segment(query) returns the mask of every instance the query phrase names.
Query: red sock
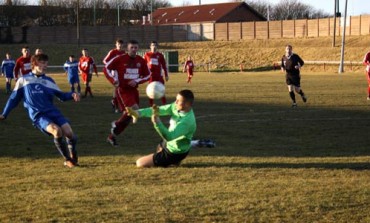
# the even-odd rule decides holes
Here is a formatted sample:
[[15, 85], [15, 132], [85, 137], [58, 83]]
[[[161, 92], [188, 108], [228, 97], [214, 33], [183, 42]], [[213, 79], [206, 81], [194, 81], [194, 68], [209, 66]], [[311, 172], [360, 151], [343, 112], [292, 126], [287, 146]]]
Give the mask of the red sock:
[[128, 114], [124, 113], [123, 114], [115, 123], [116, 127], [114, 129], [114, 134], [117, 135], [118, 135], [124, 131], [127, 126], [131, 123], [132, 117], [127, 115]]

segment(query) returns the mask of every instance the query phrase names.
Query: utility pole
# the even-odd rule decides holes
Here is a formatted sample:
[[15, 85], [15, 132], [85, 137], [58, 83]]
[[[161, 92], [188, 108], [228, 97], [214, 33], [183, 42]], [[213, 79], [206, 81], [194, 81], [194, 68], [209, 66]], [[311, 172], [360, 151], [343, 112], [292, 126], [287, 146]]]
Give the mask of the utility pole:
[[335, 47], [336, 43], [335, 45], [336, 31], [336, 25], [337, 9], [337, 0], [334, 0], [334, 27], [333, 36], [333, 40], [332, 47]]
[[93, 5], [93, 25], [96, 26], [96, 0], [94, 0]]
[[341, 55], [341, 59], [339, 68], [338, 73], [343, 73], [344, 71], [343, 67], [344, 59], [344, 54], [345, 40], [346, 28], [347, 12], [347, 6], [348, 0], [345, 0], [345, 5], [344, 18], [343, 33], [342, 38]]
[[77, 0], [77, 16], [76, 20], [78, 21], [76, 21], [77, 25], [76, 23], [77, 29], [77, 40], [78, 48], [80, 48], [80, 27], [79, 16], [79, 12], [80, 4], [79, 0]]
[[120, 26], [120, 7], [118, 3], [118, 0], [117, 1], [117, 26]]

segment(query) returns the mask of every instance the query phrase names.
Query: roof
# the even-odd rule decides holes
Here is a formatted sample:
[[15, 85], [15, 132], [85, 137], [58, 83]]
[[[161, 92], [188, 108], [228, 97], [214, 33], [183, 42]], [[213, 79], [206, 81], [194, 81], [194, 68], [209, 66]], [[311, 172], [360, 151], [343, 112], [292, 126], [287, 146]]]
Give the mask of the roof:
[[210, 22], [214, 23], [230, 13], [235, 9], [239, 7], [246, 7], [252, 13], [265, 20], [265, 18], [244, 2], [233, 2], [231, 3], [209, 4], [188, 6], [176, 7], [164, 8], [160, 8], [153, 12], [153, 25], [176, 24], [193, 23], [206, 22]]

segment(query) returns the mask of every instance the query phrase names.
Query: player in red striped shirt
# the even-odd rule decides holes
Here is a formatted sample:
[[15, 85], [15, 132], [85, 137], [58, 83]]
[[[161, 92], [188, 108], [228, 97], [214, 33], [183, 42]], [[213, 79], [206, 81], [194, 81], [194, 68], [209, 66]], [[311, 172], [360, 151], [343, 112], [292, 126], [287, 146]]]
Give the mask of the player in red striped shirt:
[[16, 79], [17, 79], [19, 74], [21, 74], [21, 76], [25, 75], [31, 72], [31, 61], [30, 50], [28, 46], [24, 46], [21, 51], [22, 52], [22, 56], [17, 59], [16, 62], [14, 69], [15, 80]]
[[97, 67], [96, 66], [93, 58], [89, 56], [88, 49], [86, 49], [86, 48], [82, 50], [82, 55], [79, 60], [79, 65], [78, 63], [79, 70], [81, 74], [82, 80], [84, 81], [85, 87], [85, 92], [84, 97], [88, 96], [87, 95], [88, 92], [92, 98], [93, 97], [91, 89], [90, 84], [92, 77], [92, 71], [93, 69], [97, 77], [98, 77]]
[[366, 67], [365, 72], [367, 77], [368, 85], [368, 95], [367, 100], [370, 100], [370, 51], [368, 52], [367, 52], [363, 60], [363, 65], [367, 66]]
[[[127, 54], [121, 55], [116, 57], [107, 63], [104, 70], [106, 76], [109, 82], [116, 86], [117, 86], [117, 96], [118, 102], [120, 107], [123, 108], [123, 112], [120, 118], [112, 123], [112, 128], [107, 140], [112, 146], [117, 146], [116, 137], [125, 130], [132, 120], [132, 117], [127, 115], [124, 107], [131, 107], [136, 110], [139, 108], [139, 96], [138, 85], [143, 83], [149, 80], [150, 76], [150, 72], [147, 65], [145, 60], [140, 56], [137, 55], [138, 47], [138, 42], [135, 40], [130, 40], [127, 45]], [[113, 69], [118, 72], [113, 77], [106, 74], [111, 74]]]
[[[115, 44], [116, 48], [109, 51], [105, 58], [103, 60], [103, 64], [105, 65], [111, 60], [115, 57], [121, 55], [125, 54], [125, 50], [123, 48], [123, 40], [119, 39], [117, 39]], [[117, 95], [116, 90], [117, 90], [115, 86], [114, 86], [112, 99], [111, 102], [114, 109], [116, 113], [120, 113], [122, 110], [122, 108], [119, 108], [119, 107], [116, 96]], [[109, 75], [114, 76], [114, 73], [116, 71], [112, 71], [113, 73], [111, 74], [104, 72], [105, 75]]]
[[184, 65], [183, 72], [187, 71], [188, 76], [187, 83], [191, 83], [191, 78], [192, 80], [193, 74], [194, 64], [191, 58], [191, 56], [188, 56], [187, 60]]
[[[154, 81], [158, 81], [162, 83], [162, 84], [166, 84], [165, 83], [164, 79], [165, 78], [166, 81], [170, 80], [169, 79], [165, 58], [164, 58], [163, 54], [157, 51], [158, 45], [157, 41], [152, 41], [150, 45], [150, 52], [146, 52], [144, 56], [144, 58], [148, 65], [151, 72], [151, 76], [149, 82], [150, 83]], [[161, 98], [162, 104], [166, 104], [166, 99], [165, 95]], [[149, 102], [152, 107], [154, 101], [153, 99], [149, 99]], [[164, 73], [164, 78], [163, 78], [162, 70], [163, 68]]]

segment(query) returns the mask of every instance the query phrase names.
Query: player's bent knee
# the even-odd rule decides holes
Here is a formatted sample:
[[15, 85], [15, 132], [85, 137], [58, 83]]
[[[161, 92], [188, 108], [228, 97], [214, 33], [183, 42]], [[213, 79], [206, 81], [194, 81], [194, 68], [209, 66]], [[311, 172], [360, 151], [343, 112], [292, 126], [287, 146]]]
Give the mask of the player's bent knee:
[[61, 137], [63, 135], [62, 130], [60, 127], [55, 124], [51, 124], [47, 126], [47, 132], [48, 132], [54, 136], [55, 137]]

